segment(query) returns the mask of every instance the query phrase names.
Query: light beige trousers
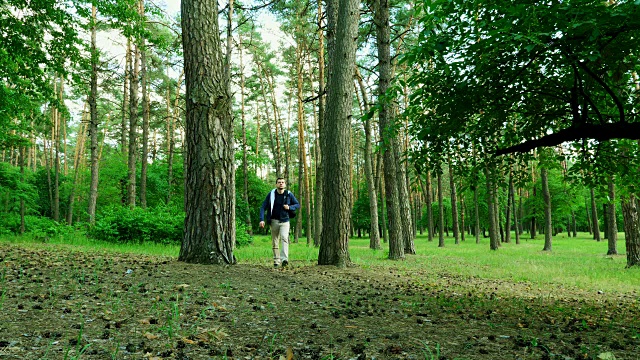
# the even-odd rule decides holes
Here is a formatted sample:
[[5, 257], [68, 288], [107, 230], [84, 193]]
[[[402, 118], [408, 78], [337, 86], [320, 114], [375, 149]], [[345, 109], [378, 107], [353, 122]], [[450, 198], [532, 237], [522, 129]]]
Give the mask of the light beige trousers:
[[289, 235], [290, 227], [290, 222], [281, 222], [278, 220], [271, 220], [271, 227], [272, 247], [273, 251], [274, 263], [280, 265], [283, 260], [288, 261]]

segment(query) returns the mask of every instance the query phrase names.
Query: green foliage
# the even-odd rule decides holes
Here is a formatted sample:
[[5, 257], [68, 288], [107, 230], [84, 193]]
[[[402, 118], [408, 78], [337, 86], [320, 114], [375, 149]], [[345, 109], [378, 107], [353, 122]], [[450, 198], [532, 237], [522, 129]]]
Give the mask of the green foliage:
[[113, 206], [104, 210], [96, 216], [96, 221], [95, 225], [89, 229], [89, 236], [96, 239], [106, 241], [118, 243], [135, 243], [150, 242], [166, 244], [178, 244], [182, 241], [184, 224], [184, 213], [165, 207], [159, 207], [151, 209], [134, 208], [133, 210], [119, 206]]
[[241, 168], [236, 169], [236, 222], [245, 224], [246, 215], [249, 213], [254, 232], [258, 230], [260, 207], [262, 204], [269, 191], [273, 190], [273, 184], [269, 184], [265, 181], [258, 177], [253, 172], [249, 171], [247, 180], [248, 182], [248, 203], [245, 202], [242, 195], [244, 191], [244, 179]]
[[[58, 235], [69, 233], [73, 229], [49, 218], [40, 216], [26, 215], [25, 218], [25, 234], [29, 234], [43, 241], [48, 238]], [[19, 214], [13, 213], [0, 213], [0, 234], [5, 235], [11, 234], [16, 235], [20, 233], [20, 218]]]

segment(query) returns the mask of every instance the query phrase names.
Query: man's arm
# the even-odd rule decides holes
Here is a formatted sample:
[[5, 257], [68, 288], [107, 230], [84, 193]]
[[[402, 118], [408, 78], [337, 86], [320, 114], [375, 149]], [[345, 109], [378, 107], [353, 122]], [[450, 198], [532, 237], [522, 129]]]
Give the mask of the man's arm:
[[260, 208], [260, 215], [259, 217], [260, 221], [264, 221], [264, 214], [267, 207], [268, 201], [269, 203], [269, 195], [267, 195], [267, 196], [263, 202]]
[[293, 194], [294, 193], [289, 192], [290, 198], [289, 210], [297, 210], [301, 207], [300, 204], [296, 198]]

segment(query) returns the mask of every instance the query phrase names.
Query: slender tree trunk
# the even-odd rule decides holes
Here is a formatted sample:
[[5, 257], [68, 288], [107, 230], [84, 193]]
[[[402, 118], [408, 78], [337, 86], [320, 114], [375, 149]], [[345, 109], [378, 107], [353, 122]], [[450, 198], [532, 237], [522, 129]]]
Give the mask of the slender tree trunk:
[[246, 134], [245, 101], [245, 82], [242, 41], [242, 35], [239, 34], [238, 48], [240, 64], [240, 79], [241, 111], [242, 142], [242, 150], [243, 158], [242, 162], [243, 182], [243, 199], [246, 210], [245, 222], [248, 234], [252, 235], [253, 234], [249, 208], [248, 189], [248, 148]]
[[316, 165], [314, 223], [315, 225], [314, 240], [314, 246], [320, 246], [323, 221], [322, 217], [323, 201], [324, 185], [323, 176], [324, 172], [323, 165], [323, 155], [322, 151], [326, 146], [324, 132], [325, 104], [325, 82], [324, 43], [324, 34], [322, 22], [323, 16], [322, 5], [322, 1], [318, 1], [317, 23], [318, 41], [318, 113], [317, 130], [318, 134], [317, 138]]
[[97, 28], [96, 11], [95, 5], [92, 5], [92, 12], [91, 35], [91, 65], [90, 94], [88, 99], [90, 120], [89, 123], [89, 129], [91, 156], [91, 175], [88, 208], [89, 221], [91, 225], [95, 223], [96, 208], [98, 192], [99, 173], [98, 154], [98, 125], [97, 102], [97, 77], [99, 54], [97, 50], [96, 37]]
[[442, 178], [442, 174], [438, 171], [437, 178], [437, 188], [438, 196], [439, 218], [438, 224], [439, 228], [439, 243], [438, 247], [445, 247], [444, 236], [444, 212], [443, 195]]
[[[54, 176], [53, 199], [53, 218], [56, 222], [60, 220], [59, 181], [60, 183], [60, 141], [62, 116], [59, 110], [55, 110], [55, 115], [53, 137], [52, 145], [54, 150], [55, 157], [54, 162]], [[60, 78], [59, 99], [62, 103], [62, 95], [63, 87], [62, 78]], [[54, 86], [54, 92], [55, 90], [55, 84]]]
[[380, 212], [382, 220], [379, 224], [379, 228], [382, 235], [382, 239], [385, 244], [389, 243], [389, 233], [387, 223], [388, 225], [387, 219], [386, 198], [384, 178], [383, 161], [383, 154], [378, 153], [377, 157], [376, 166], [377, 169], [376, 174], [376, 179], [377, 189], [379, 189], [380, 201]]
[[513, 218], [515, 233], [516, 244], [520, 244], [520, 235], [517, 211], [515, 199], [515, 193], [513, 179], [513, 173], [512, 171], [509, 181], [509, 190], [511, 201], [512, 208]]
[[[25, 231], [25, 218], [26, 208], [25, 204], [24, 197], [20, 196], [20, 222], [19, 235], [23, 235]], [[26, 150], [25, 146], [19, 146], [19, 162], [21, 178], [21, 182], [24, 183], [25, 181], [25, 154]]]
[[577, 237], [577, 226], [575, 213], [572, 209], [571, 213], [571, 217], [573, 232], [573, 236], [574, 238]]
[[635, 267], [640, 266], [640, 220], [638, 214], [638, 201], [634, 195], [631, 195], [622, 199], [622, 208], [624, 220], [625, 239], [627, 259], [627, 267]]
[[223, 55], [220, 46], [218, 19], [218, 6], [216, 0], [183, 0], [181, 5], [182, 15], [182, 39], [184, 54], [186, 89], [186, 118], [185, 225], [183, 242], [180, 250], [179, 261], [207, 264], [232, 264], [236, 262], [233, 252], [236, 237], [235, 216], [235, 184], [233, 130], [229, 84], [229, 79], [225, 76]]
[[[141, 80], [143, 117], [142, 136], [141, 174], [140, 179], [140, 204], [142, 208], [147, 208], [147, 179], [149, 147], [149, 125], [150, 110], [147, 81], [148, 83], [147, 66], [146, 42], [143, 37], [141, 40], [142, 45], [140, 50], [141, 56], [141, 66], [140, 70]], [[141, 0], [139, 4], [139, 11], [140, 15], [144, 20], [144, 13], [145, 13], [143, 0]]]
[[130, 107], [129, 137], [128, 166], [127, 199], [127, 203], [132, 210], [136, 205], [136, 169], [137, 147], [137, 135], [138, 111], [138, 104], [139, 76], [139, 70], [141, 57], [140, 48], [136, 43], [134, 50], [133, 59], [133, 70], [131, 74], [130, 91], [130, 99], [129, 103]]
[[507, 197], [506, 207], [505, 222], [506, 220], [505, 229], [505, 242], [510, 244], [511, 240], [511, 217], [513, 198], [512, 200], [513, 192], [513, 169], [511, 165], [509, 168], [509, 185]]
[[477, 187], [475, 184], [473, 188], [474, 194], [474, 212], [475, 224], [474, 233], [476, 240], [476, 244], [480, 244], [480, 230], [479, 219], [480, 221], [479, 214], [479, 204]]
[[609, 223], [608, 227], [609, 231], [608, 242], [608, 250], [607, 255], [618, 255], [617, 246], [617, 222], [616, 217], [615, 198], [615, 186], [614, 177], [610, 176], [608, 184], [609, 195], [608, 214]]
[[[401, 166], [397, 162], [394, 151], [398, 148], [396, 135], [391, 132], [392, 123], [391, 118], [392, 112], [388, 103], [380, 104], [379, 121], [380, 138], [383, 144], [384, 158], [384, 178], [389, 237], [389, 259], [395, 260], [404, 258], [405, 240], [401, 216], [400, 197], [398, 181], [403, 181], [402, 177], [398, 179], [396, 166]], [[378, 90], [379, 98], [384, 98], [391, 79], [390, 31], [389, 18], [389, 3], [385, 0], [374, 0], [374, 15], [376, 27], [376, 39], [378, 51], [378, 61], [379, 75]]]
[[87, 111], [86, 107], [87, 105], [85, 102], [85, 107], [82, 114], [82, 120], [79, 126], [75, 155], [74, 160], [74, 180], [70, 191], [69, 200], [69, 204], [67, 214], [67, 224], [72, 226], [73, 222], [74, 205], [76, 188], [77, 188], [79, 180], [80, 168], [80, 164], [82, 157], [84, 153], [84, 148], [86, 133], [87, 126], [86, 125]]
[[354, 76], [356, 45], [359, 15], [358, 1], [354, 0], [327, 0], [328, 36], [332, 43], [329, 49], [329, 75], [327, 99], [326, 127], [325, 132], [327, 139], [322, 150], [324, 165], [324, 179], [331, 179], [332, 186], [324, 187], [322, 241], [320, 245], [318, 261], [318, 265], [335, 265], [343, 268], [351, 263], [348, 246], [350, 233], [351, 203], [351, 186], [349, 182], [350, 172], [350, 122], [354, 89], [352, 81]]
[[461, 241], [465, 241], [465, 217], [466, 207], [463, 194], [461, 194], [460, 199], [461, 210], [460, 213], [460, 233]]
[[[299, 161], [299, 176], [300, 180], [299, 185], [303, 196], [304, 210], [304, 215], [306, 218], [306, 235], [308, 243], [313, 236], [311, 229], [312, 218], [311, 209], [311, 202], [309, 184], [309, 177], [307, 165], [307, 158], [306, 149], [304, 112], [303, 95], [303, 87], [304, 83], [303, 78], [303, 45], [301, 42], [297, 48], [297, 106]], [[299, 227], [302, 228], [302, 216], [299, 216]]]
[[430, 173], [431, 172], [427, 171], [424, 182], [422, 182], [424, 197], [425, 195], [425, 199], [427, 211], [427, 229], [428, 241], [433, 241], [434, 230], [433, 217], [432, 203], [433, 203], [431, 192], [432, 192], [431, 186], [431, 178]]
[[498, 250], [499, 246], [499, 242], [498, 227], [496, 221], [496, 217], [495, 213], [496, 209], [495, 204], [495, 192], [496, 192], [490, 171], [486, 165], [485, 170], [486, 177], [487, 195], [487, 200], [489, 212], [489, 226], [490, 248], [492, 250]]
[[551, 197], [549, 192], [548, 179], [548, 171], [546, 167], [541, 167], [541, 177], [542, 187], [545, 209], [544, 208], [545, 218], [545, 241], [543, 251], [552, 251], [552, 220]]
[[454, 236], [455, 244], [459, 244], [460, 242], [459, 226], [458, 219], [457, 196], [452, 164], [450, 155], [448, 158], [448, 162], [449, 178], [451, 202], [453, 235]]
[[131, 77], [132, 61], [131, 38], [128, 36], [125, 57], [125, 65], [123, 97], [122, 113], [121, 122], [120, 147], [120, 151], [123, 155], [127, 150], [127, 113], [129, 110], [129, 104]]
[[601, 237], [599, 228], [598, 213], [597, 215], [596, 201], [595, 197], [594, 190], [593, 188], [590, 189], [591, 201], [591, 212], [593, 228], [593, 239], [597, 241], [601, 241]]
[[587, 223], [588, 231], [590, 235], [592, 234], [591, 217], [589, 209], [588, 201], [586, 197], [585, 198], [585, 211]]

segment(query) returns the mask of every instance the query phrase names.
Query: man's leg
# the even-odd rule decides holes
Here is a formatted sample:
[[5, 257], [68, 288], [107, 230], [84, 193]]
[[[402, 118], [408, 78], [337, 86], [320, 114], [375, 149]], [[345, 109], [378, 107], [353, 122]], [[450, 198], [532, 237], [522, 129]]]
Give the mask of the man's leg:
[[284, 264], [285, 260], [288, 264], [288, 256], [289, 240], [290, 222], [284, 222], [280, 224], [279, 231], [279, 235], [281, 242], [280, 254], [280, 258]]
[[280, 229], [282, 228], [281, 223], [277, 220], [271, 220], [271, 230], [272, 246], [274, 262], [274, 265], [280, 265], [280, 254], [279, 247]]

